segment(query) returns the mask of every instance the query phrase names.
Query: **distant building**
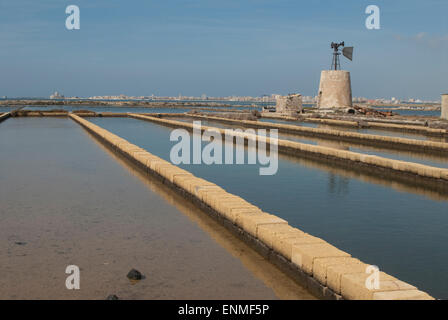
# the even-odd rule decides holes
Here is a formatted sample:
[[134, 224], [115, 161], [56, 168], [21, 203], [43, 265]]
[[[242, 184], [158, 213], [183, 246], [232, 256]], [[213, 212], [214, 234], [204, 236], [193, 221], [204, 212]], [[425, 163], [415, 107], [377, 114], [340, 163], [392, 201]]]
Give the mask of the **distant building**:
[[448, 94], [443, 94], [441, 98], [441, 118], [447, 120], [448, 120]]

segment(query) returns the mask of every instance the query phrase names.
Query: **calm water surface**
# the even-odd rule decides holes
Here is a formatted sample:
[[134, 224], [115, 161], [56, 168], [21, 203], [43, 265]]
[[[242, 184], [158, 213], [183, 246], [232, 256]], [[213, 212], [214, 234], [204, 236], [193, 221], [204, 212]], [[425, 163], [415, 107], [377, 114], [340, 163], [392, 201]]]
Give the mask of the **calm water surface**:
[[[309, 294], [205, 214], [160, 183], [153, 181], [106, 149], [71, 119], [44, 118], [12, 118], [0, 124], [0, 282], [0, 299], [105, 299], [110, 293], [126, 299], [312, 299]], [[81, 290], [66, 290], [65, 285], [65, 267], [73, 264], [79, 266], [81, 271]], [[147, 277], [136, 284], [131, 284], [125, 276], [132, 267], [139, 270]]]
[[137, 113], [182, 113], [187, 112], [191, 110], [190, 108], [155, 108], [133, 107], [111, 107], [93, 106], [81, 106], [60, 105], [56, 106], [27, 106], [22, 109], [27, 110], [36, 111], [40, 110], [44, 111], [55, 110], [64, 110], [70, 112], [80, 110], [87, 110], [95, 112], [105, 112], [124, 113], [128, 112]]
[[17, 109], [17, 107], [12, 107], [0, 106], [0, 113], [4, 113], [9, 112], [13, 110]]

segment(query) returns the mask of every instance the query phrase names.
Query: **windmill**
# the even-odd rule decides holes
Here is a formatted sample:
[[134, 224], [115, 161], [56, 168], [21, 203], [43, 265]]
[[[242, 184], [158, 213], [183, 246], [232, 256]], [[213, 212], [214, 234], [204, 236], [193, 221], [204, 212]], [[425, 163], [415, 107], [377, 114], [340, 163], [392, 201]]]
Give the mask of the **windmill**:
[[322, 70], [317, 98], [317, 108], [352, 108], [352, 102], [351, 79], [350, 72], [345, 70], [341, 70], [340, 61], [341, 50], [343, 56], [352, 61], [353, 55], [353, 47], [345, 47], [345, 42], [337, 43], [332, 42], [331, 47], [333, 50], [333, 57], [330, 70]]
[[353, 57], [353, 47], [345, 47], [345, 43], [344, 42], [338, 43], [333, 42], [331, 43], [331, 47], [333, 50], [333, 57], [331, 66], [330, 70], [340, 70], [340, 61], [339, 57], [341, 53], [339, 52], [339, 48], [343, 46], [342, 53], [345, 57], [351, 61], [352, 61]]

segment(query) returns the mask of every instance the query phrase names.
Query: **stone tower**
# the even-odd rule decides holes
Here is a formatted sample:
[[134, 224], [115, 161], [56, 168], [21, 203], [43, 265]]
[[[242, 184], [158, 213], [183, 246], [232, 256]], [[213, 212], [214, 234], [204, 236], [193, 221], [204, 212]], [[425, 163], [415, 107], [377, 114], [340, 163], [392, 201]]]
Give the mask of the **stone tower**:
[[441, 118], [443, 119], [448, 120], [448, 94], [442, 94], [441, 99]]
[[321, 72], [321, 76], [318, 94], [317, 107], [320, 108], [347, 108], [352, 107], [352, 96], [351, 85], [350, 72], [342, 70], [325, 70]]

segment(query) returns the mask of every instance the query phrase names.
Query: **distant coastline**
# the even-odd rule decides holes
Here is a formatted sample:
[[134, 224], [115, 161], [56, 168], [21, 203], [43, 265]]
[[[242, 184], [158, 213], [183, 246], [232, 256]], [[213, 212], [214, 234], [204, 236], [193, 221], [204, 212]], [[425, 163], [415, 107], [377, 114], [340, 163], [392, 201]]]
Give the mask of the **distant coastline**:
[[[261, 106], [274, 106], [275, 102], [247, 101], [206, 100], [146, 100], [134, 99], [118, 100], [114, 99], [110, 100], [96, 99], [77, 99], [71, 98], [59, 99], [37, 98], [12, 98], [10, 99], [0, 99], [0, 106], [58, 106], [62, 105], [85, 106], [119, 107], [134, 106], [149, 108], [173, 108], [196, 107], [212, 107], [235, 108], [258, 108]], [[393, 105], [387, 104], [360, 104], [359, 105], [385, 111], [411, 110], [418, 111], [440, 111], [441, 108], [440, 103], [401, 103]], [[313, 107], [315, 103], [304, 103], [304, 107]]]

